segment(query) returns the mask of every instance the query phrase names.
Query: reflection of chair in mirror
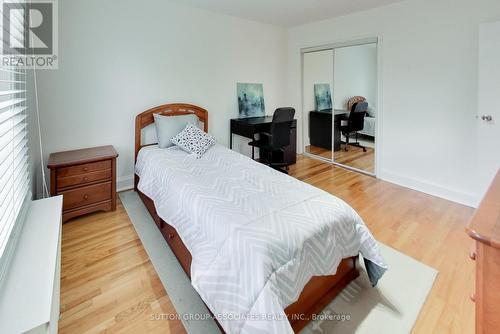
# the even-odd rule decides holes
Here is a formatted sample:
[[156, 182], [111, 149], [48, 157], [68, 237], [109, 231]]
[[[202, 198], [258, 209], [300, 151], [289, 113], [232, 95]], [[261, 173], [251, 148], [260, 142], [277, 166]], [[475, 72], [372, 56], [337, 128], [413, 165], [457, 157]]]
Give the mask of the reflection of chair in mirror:
[[[259, 140], [254, 139], [249, 144], [252, 148], [252, 158], [254, 158], [254, 148], [258, 147], [262, 155], [260, 158], [261, 162], [269, 165], [269, 166], [285, 173], [288, 173], [280, 168], [290, 165], [290, 163], [283, 160], [285, 148], [290, 145], [291, 129], [292, 123], [294, 119], [295, 109], [291, 108], [278, 108], [274, 113], [271, 125], [269, 132], [263, 132], [259, 133]], [[277, 159], [277, 154], [274, 153], [281, 153], [281, 159]]]
[[[364, 126], [364, 119], [367, 112], [368, 107], [368, 103], [364, 102], [358, 102], [353, 105], [347, 121], [347, 125], [340, 127], [341, 133], [345, 136], [346, 140], [345, 145], [345, 151], [348, 151], [348, 145], [354, 146], [362, 148], [365, 153], [367, 149], [358, 142], [358, 132], [363, 130]], [[355, 133], [355, 143], [351, 143], [349, 142], [351, 134]]]

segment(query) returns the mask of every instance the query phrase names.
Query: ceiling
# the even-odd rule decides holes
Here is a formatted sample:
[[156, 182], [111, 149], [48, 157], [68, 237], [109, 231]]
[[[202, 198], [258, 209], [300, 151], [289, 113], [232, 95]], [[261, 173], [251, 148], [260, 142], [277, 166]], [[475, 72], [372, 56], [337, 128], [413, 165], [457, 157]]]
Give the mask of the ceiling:
[[233, 16], [285, 27], [295, 26], [316, 21], [385, 5], [392, 3], [398, 2], [403, 0], [172, 0], [175, 2]]

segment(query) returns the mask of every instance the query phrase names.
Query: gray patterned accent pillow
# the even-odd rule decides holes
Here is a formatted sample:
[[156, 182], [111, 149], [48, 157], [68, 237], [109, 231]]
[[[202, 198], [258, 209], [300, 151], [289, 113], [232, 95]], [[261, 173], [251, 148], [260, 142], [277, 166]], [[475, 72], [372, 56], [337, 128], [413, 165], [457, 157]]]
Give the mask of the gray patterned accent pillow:
[[216, 141], [214, 137], [206, 133], [194, 125], [189, 122], [184, 129], [178, 134], [171, 139], [172, 143], [178, 146], [186, 152], [194, 154], [196, 158], [200, 158], [208, 149], [216, 143]]

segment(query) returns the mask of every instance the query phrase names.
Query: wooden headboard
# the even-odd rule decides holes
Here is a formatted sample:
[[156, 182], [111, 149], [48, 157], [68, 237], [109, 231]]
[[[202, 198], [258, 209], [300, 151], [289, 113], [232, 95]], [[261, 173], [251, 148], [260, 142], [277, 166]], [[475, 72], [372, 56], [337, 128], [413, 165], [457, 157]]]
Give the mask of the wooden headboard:
[[204, 125], [204, 131], [208, 133], [208, 111], [200, 107], [191, 104], [176, 103], [172, 104], [166, 104], [149, 109], [136, 116], [135, 123], [135, 163], [137, 160], [137, 156], [140, 149], [144, 146], [152, 145], [153, 144], [142, 145], [142, 139], [141, 141], [142, 132], [141, 130], [149, 125], [154, 123], [154, 114], [159, 114], [165, 116], [173, 116], [195, 114]]

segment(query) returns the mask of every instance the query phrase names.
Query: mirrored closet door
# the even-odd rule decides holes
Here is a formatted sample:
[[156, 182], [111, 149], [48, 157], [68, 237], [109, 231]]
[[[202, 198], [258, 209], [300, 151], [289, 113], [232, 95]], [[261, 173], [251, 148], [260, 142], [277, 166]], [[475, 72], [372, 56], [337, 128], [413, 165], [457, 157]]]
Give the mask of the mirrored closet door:
[[303, 81], [302, 93], [303, 99], [303, 141], [305, 154], [317, 158], [335, 163], [364, 173], [375, 174], [375, 153], [377, 90], [377, 45], [376, 40], [371, 42], [337, 45], [303, 51]]
[[331, 161], [333, 160], [332, 151], [332, 103], [331, 88], [333, 84], [334, 54], [334, 50], [328, 50], [303, 53], [303, 113], [302, 117], [303, 125], [304, 152]]
[[377, 84], [377, 43], [367, 44], [337, 48], [333, 51], [335, 55], [334, 70], [334, 104], [336, 109], [343, 112], [340, 122], [336, 123], [335, 130], [341, 143], [340, 147], [334, 151], [334, 162], [370, 173], [375, 173], [375, 135]]

